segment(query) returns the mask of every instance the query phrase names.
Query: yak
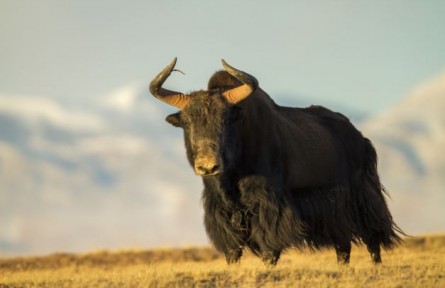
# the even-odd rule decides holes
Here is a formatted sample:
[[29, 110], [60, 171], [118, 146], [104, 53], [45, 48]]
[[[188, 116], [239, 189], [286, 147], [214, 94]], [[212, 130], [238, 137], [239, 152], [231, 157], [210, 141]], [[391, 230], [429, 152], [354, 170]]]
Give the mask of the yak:
[[361, 134], [345, 116], [321, 106], [312, 106], [305, 108], [291, 108], [277, 105], [267, 93], [261, 89], [255, 77], [231, 66], [222, 60], [224, 69], [215, 73], [209, 80], [208, 89], [185, 94], [162, 88], [163, 83], [175, 69], [176, 58], [150, 82], [149, 91], [158, 99], [180, 110], [166, 117], [166, 122], [183, 129], [187, 157], [196, 174], [202, 177], [204, 188], [202, 198], [204, 210], [204, 225], [208, 236], [214, 247], [224, 254], [228, 264], [238, 262], [245, 248], [250, 250], [269, 266], [275, 266], [282, 252], [288, 249], [308, 247], [312, 250], [327, 248], [335, 248], [338, 264], [349, 264], [352, 243], [366, 245], [374, 263], [381, 263], [381, 247], [389, 249], [400, 243], [403, 232], [395, 223], [387, 206], [384, 188], [380, 181], [377, 169], [377, 154], [371, 142]]

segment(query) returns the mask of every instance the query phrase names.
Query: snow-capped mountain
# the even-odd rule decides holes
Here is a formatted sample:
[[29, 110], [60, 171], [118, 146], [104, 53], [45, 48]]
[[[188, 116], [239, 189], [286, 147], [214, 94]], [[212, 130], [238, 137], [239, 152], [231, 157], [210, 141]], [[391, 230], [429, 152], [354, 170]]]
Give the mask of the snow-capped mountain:
[[368, 120], [361, 127], [363, 133], [373, 141], [379, 155], [379, 163], [380, 173], [387, 189], [393, 197], [389, 202], [393, 209], [396, 221], [409, 233], [440, 231], [445, 231], [445, 170], [445, 73], [442, 73], [413, 90], [411, 94], [399, 103], [380, 114]]

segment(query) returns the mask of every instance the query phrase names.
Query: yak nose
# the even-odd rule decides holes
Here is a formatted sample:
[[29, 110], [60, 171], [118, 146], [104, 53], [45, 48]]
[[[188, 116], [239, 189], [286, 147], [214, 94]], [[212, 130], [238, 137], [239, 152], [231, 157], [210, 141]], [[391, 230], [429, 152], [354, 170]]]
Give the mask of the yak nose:
[[200, 158], [202, 159], [197, 159], [195, 162], [195, 170], [196, 174], [203, 176], [208, 175], [214, 175], [219, 173], [220, 171], [220, 167], [217, 162], [218, 161], [212, 161], [208, 159], [204, 158]]

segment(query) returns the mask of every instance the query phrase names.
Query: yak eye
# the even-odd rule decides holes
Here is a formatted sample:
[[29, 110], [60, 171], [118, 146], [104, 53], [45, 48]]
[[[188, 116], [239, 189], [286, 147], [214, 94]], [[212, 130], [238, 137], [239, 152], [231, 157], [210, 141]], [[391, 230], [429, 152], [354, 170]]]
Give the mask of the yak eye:
[[242, 118], [243, 112], [242, 108], [235, 106], [233, 106], [232, 109], [230, 116], [230, 120], [234, 122], [240, 120]]

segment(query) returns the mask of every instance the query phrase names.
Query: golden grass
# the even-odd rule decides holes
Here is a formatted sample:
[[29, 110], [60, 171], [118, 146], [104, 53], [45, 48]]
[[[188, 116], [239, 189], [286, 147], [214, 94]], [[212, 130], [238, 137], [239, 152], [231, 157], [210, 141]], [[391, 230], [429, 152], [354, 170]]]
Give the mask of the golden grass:
[[7, 287], [380, 287], [445, 287], [445, 235], [408, 238], [400, 247], [382, 254], [384, 264], [375, 266], [372, 262], [364, 247], [353, 247], [351, 262], [348, 266], [337, 266], [335, 252], [330, 250], [313, 253], [306, 251], [291, 251], [283, 255], [276, 268], [266, 268], [259, 259], [251, 255], [244, 256], [239, 264], [228, 266], [222, 256], [210, 248], [169, 249], [145, 251], [97, 252], [79, 255], [73, 254], [56, 254], [43, 257], [33, 257], [0, 259], [0, 288]]

